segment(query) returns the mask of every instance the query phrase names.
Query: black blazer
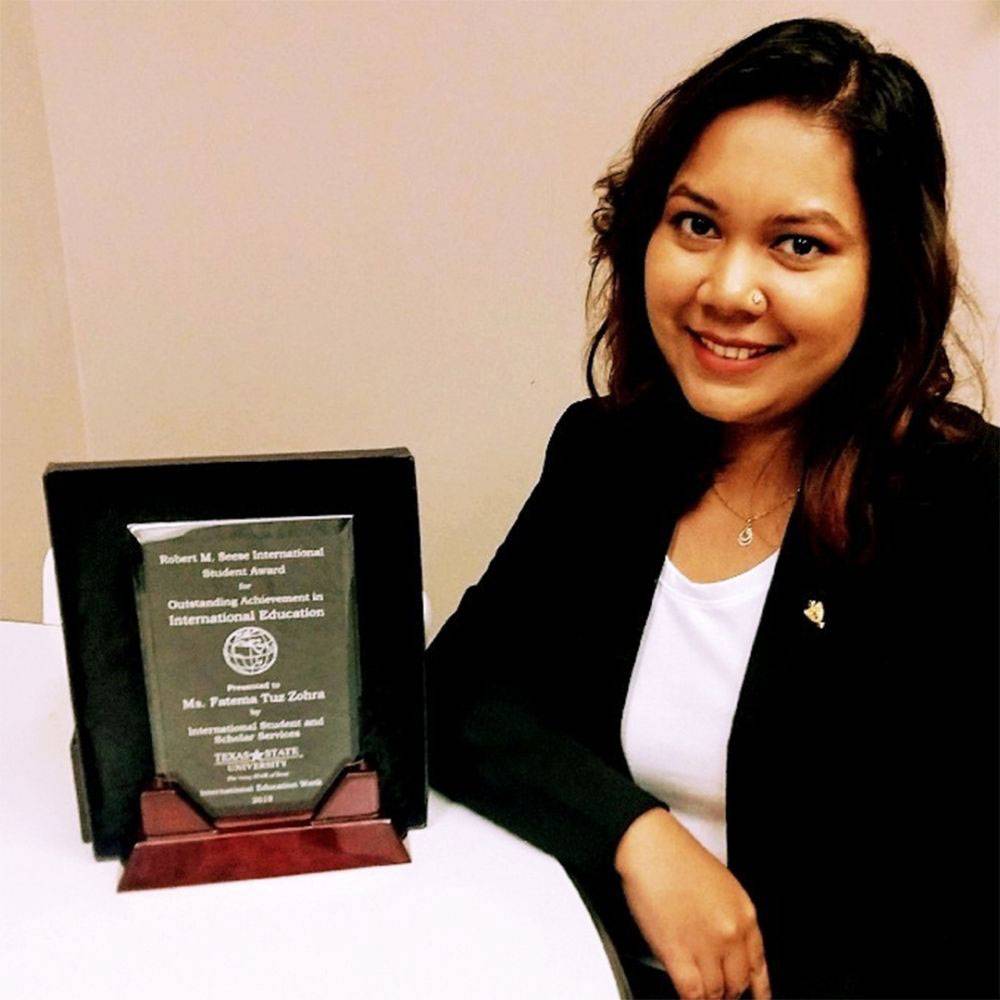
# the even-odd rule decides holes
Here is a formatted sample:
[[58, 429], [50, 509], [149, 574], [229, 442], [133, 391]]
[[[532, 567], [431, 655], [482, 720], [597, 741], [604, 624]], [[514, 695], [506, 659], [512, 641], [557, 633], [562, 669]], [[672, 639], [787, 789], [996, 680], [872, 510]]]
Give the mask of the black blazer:
[[[887, 510], [879, 557], [863, 570], [821, 564], [806, 543], [800, 500], [793, 509], [738, 700], [727, 756], [727, 862], [757, 908], [776, 996], [998, 996], [998, 908], [998, 430], [978, 419], [978, 434], [970, 445], [928, 439], [906, 468], [906, 490]], [[552, 434], [540, 480], [478, 585], [471, 587], [428, 651], [431, 784], [557, 857], [585, 889], [620, 947], [628, 952], [642, 945], [612, 869], [615, 846], [633, 819], [659, 802], [632, 782], [620, 743], [621, 715], [638, 645], [675, 522], [700, 491], [690, 478], [693, 443], [670, 405], [652, 397], [613, 413], [588, 400], [570, 406]], [[823, 601], [826, 627], [819, 628], [803, 612], [811, 600]]]

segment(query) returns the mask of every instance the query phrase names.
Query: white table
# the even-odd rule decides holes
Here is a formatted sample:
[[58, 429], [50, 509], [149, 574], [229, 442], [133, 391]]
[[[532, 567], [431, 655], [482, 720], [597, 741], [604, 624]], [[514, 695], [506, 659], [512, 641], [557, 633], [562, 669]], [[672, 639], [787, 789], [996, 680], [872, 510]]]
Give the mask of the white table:
[[615, 972], [589, 914], [563, 870], [553, 859], [461, 806], [432, 793], [428, 826], [406, 837], [413, 864], [121, 894], [115, 893], [120, 864], [94, 860], [90, 847], [80, 841], [68, 747], [72, 721], [61, 634], [58, 627], [2, 622], [0, 626], [0, 676], [3, 680], [0, 770], [0, 994], [6, 999], [141, 996], [146, 1000], [182, 996], [324, 998], [614, 998], [621, 995]]

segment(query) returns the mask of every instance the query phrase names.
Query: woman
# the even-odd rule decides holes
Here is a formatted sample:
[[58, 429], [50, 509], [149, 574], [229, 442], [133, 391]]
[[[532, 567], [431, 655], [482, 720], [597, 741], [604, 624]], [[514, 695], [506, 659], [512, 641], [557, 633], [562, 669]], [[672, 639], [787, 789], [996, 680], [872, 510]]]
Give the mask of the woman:
[[[635, 994], [645, 996], [994, 996], [997, 990], [997, 430], [968, 408], [945, 401], [954, 379], [942, 344], [957, 281], [947, 233], [945, 157], [930, 94], [914, 69], [843, 25], [803, 18], [767, 27], [735, 45], [658, 100], [642, 120], [628, 162], [605, 177], [595, 223], [594, 276], [604, 275], [603, 318], [589, 355], [590, 399], [570, 407], [553, 432], [540, 480], [479, 584], [470, 589], [429, 650], [431, 778], [434, 785], [555, 855], [575, 877], [614, 936]], [[599, 399], [593, 374], [602, 350], [608, 362], [608, 396]]]

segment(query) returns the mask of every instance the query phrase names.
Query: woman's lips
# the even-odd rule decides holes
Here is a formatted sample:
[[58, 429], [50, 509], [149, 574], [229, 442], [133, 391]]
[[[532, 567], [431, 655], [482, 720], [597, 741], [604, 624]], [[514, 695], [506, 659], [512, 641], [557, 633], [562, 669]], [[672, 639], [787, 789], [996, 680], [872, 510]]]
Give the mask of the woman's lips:
[[[759, 368], [771, 358], [782, 350], [784, 345], [777, 345], [767, 348], [762, 351], [756, 350], [747, 357], [725, 357], [715, 351], [727, 350], [721, 346], [713, 344], [714, 350], [706, 345], [708, 338], [703, 338], [690, 328], [685, 328], [692, 341], [696, 358], [707, 371], [714, 374], [732, 374], [752, 372]], [[734, 351], [730, 347], [729, 354]], [[740, 353], [746, 353], [746, 348]]]

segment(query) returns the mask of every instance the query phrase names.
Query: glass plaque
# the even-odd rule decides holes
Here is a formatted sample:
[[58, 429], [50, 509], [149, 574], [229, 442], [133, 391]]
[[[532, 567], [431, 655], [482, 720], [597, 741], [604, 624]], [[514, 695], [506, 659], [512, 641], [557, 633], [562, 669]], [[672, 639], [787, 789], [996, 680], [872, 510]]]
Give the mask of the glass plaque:
[[211, 818], [312, 810], [345, 765], [359, 756], [359, 674], [352, 517], [334, 516], [128, 524], [142, 551], [134, 578], [156, 774], [181, 787]]

